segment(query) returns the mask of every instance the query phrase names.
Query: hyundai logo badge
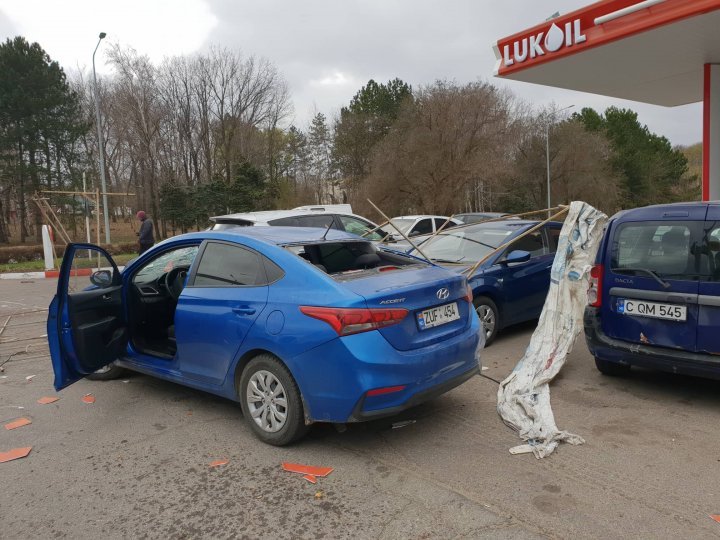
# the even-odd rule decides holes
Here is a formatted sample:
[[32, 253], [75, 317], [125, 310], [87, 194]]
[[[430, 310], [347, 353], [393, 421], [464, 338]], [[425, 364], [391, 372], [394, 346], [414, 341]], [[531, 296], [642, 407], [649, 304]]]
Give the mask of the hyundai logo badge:
[[437, 291], [436, 295], [438, 299], [443, 300], [447, 299], [448, 298], [450, 293], [449, 292], [448, 288], [442, 288]]

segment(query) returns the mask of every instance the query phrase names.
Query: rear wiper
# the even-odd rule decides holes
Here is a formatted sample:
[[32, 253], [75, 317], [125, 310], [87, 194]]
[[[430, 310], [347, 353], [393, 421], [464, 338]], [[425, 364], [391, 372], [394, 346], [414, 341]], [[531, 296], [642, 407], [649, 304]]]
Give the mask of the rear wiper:
[[624, 273], [628, 272], [641, 273], [648, 275], [654, 279], [665, 289], [667, 289], [671, 287], [670, 283], [660, 278], [657, 273], [649, 269], [641, 268], [626, 267], [622, 268], [615, 268], [611, 269], [612, 272], [617, 273]]

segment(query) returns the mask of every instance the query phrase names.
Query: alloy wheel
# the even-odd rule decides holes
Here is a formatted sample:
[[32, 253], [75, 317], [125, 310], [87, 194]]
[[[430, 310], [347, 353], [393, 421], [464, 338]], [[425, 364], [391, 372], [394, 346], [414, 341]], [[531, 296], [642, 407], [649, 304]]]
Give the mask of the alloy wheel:
[[248, 382], [246, 396], [247, 405], [253, 420], [262, 430], [268, 433], [274, 433], [282, 429], [287, 420], [288, 407], [285, 389], [277, 377], [267, 370], [259, 370], [252, 375]]
[[484, 304], [480, 304], [476, 309], [478, 315], [480, 320], [484, 326], [486, 339], [489, 339], [493, 334], [495, 329], [496, 321], [495, 314], [491, 307]]
[[100, 368], [93, 373], [97, 374], [105, 374], [109, 372], [113, 367], [113, 363], [109, 364]]

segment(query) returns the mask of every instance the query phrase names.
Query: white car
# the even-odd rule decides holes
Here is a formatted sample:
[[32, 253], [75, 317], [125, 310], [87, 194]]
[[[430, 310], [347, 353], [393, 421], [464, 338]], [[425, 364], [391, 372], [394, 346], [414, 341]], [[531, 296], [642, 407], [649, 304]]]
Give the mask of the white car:
[[[463, 224], [460, 220], [452, 219], [448, 216], [426, 215], [409, 215], [395, 217], [390, 220], [393, 225], [408, 237], [434, 233], [442, 227], [447, 222], [443, 230]], [[393, 234], [397, 239], [398, 235], [396, 230], [391, 226], [386, 226], [385, 229]]]
[[360, 216], [353, 214], [351, 204], [337, 204], [335, 205], [311, 205], [298, 207], [291, 210], [277, 210], [240, 213], [211, 217], [210, 219], [213, 223], [212, 230], [223, 230], [236, 227], [249, 226], [287, 226], [329, 228], [341, 230], [362, 236], [372, 241], [380, 241], [387, 235], [376, 224]]

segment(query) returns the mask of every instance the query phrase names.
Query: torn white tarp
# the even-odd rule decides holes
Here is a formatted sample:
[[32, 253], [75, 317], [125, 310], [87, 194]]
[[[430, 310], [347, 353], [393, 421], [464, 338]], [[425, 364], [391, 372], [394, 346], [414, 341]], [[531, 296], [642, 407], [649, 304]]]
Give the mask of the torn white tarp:
[[583, 326], [583, 313], [587, 301], [588, 273], [594, 262], [607, 218], [605, 214], [582, 202], [573, 202], [570, 206], [560, 237], [556, 256], [551, 271], [551, 284], [539, 322], [524, 355], [511, 374], [500, 385], [498, 392], [498, 412], [506, 424], [517, 431], [525, 444], [512, 449], [511, 453], [528, 453], [532, 451], [537, 458], [542, 458], [552, 453], [562, 440], [576, 445], [585, 442], [582, 438], [557, 428], [550, 403], [549, 383], [563, 367], [568, 354]]

